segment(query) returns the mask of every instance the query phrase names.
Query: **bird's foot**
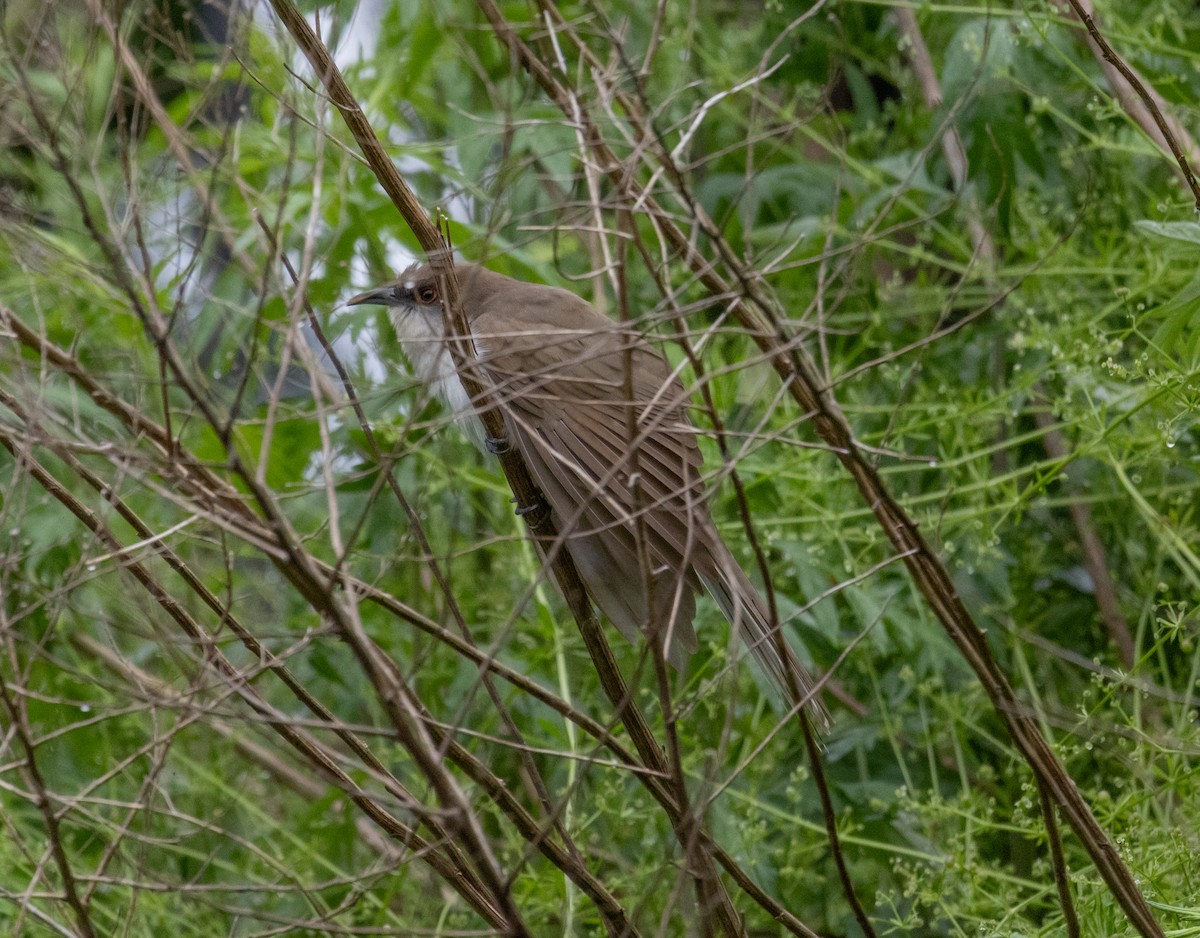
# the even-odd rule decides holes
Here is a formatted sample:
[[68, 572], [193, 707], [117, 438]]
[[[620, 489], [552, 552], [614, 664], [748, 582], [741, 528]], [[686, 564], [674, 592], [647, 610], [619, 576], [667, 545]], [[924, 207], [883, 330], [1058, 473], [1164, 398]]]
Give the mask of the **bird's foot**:
[[[518, 505], [515, 510], [516, 515], [525, 519], [528, 526], [531, 530], [536, 531], [546, 523], [550, 515], [550, 508], [539, 494], [534, 501], [527, 505]], [[515, 497], [509, 500], [515, 503], [517, 499]]]
[[495, 437], [485, 437], [485, 444], [488, 451], [494, 455], [499, 456], [506, 454], [511, 450], [511, 443], [507, 437], [493, 438]]

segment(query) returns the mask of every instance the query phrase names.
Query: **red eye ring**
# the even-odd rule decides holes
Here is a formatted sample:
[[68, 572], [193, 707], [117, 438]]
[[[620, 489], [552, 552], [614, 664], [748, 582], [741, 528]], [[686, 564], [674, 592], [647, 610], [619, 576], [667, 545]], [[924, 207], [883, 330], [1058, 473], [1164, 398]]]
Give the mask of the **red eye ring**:
[[419, 303], [427, 305], [437, 302], [438, 298], [438, 291], [435, 285], [429, 284], [419, 287], [415, 292], [415, 297]]

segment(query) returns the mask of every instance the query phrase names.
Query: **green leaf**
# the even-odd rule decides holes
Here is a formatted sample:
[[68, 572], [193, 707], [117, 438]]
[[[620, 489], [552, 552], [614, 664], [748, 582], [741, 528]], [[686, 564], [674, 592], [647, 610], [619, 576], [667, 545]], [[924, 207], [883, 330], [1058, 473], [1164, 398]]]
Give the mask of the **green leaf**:
[[1178, 362], [1188, 369], [1200, 362], [1200, 274], [1170, 299], [1156, 309], [1155, 314], [1162, 317], [1162, 323], [1154, 333], [1151, 341], [1169, 360]]
[[1134, 227], [1147, 234], [1160, 239], [1196, 245], [1200, 246], [1200, 223], [1179, 221], [1171, 222], [1159, 222], [1147, 220], [1139, 220], [1134, 222]]

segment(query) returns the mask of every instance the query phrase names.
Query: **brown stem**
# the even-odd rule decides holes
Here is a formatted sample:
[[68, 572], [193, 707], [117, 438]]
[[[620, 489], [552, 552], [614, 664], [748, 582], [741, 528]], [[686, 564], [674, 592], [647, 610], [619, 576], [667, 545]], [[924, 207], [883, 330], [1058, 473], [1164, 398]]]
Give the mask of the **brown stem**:
[[[1071, 499], [1068, 508], [1079, 539], [1085, 567], [1092, 582], [1099, 614], [1123, 667], [1131, 671], [1136, 662], [1135, 643], [1128, 623], [1120, 609], [1116, 587], [1110, 574], [1104, 546], [1096, 531], [1090, 504], [1080, 499]], [[1047, 453], [1052, 459], [1068, 462], [1071, 458], [1068, 444], [1046, 407], [1036, 407], [1034, 414], [1035, 423], [1043, 432], [1042, 442]]]
[[1052, 802], [1039, 778], [1038, 783], [1039, 806], [1043, 817], [1043, 822], [1048, 835], [1048, 842], [1052, 857], [1052, 865], [1061, 908], [1063, 909], [1068, 938], [1081, 938], [1080, 925], [1071, 893], [1068, 873]]
[[[934, 111], [941, 107], [943, 98], [932, 60], [912, 8], [904, 3], [895, 7], [895, 14], [904, 35], [909, 44], [908, 58], [922, 91], [922, 97], [928, 109]], [[941, 136], [942, 147], [956, 192], [962, 192], [968, 180], [968, 163], [965, 146], [956, 126], [948, 121]], [[966, 220], [974, 252], [988, 272], [993, 268], [997, 254], [995, 245], [990, 233], [980, 220], [978, 212], [972, 210], [967, 213]]]

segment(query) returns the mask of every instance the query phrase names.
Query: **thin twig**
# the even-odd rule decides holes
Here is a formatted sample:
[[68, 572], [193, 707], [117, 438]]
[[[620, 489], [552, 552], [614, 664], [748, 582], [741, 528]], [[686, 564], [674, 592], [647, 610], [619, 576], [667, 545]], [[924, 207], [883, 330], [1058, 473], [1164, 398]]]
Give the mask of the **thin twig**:
[[[1156, 97], [1136, 73], [1112, 48], [1097, 27], [1093, 14], [1080, 0], [1067, 0], [1072, 10], [1084, 26], [1104, 61], [1114, 68], [1134, 91], [1149, 114], [1154, 126], [1178, 163], [1185, 182], [1190, 189], [1195, 201], [1196, 211], [1200, 213], [1200, 185], [1170, 123], [1163, 114]], [[1195, 143], [1190, 148], [1196, 153]]]

